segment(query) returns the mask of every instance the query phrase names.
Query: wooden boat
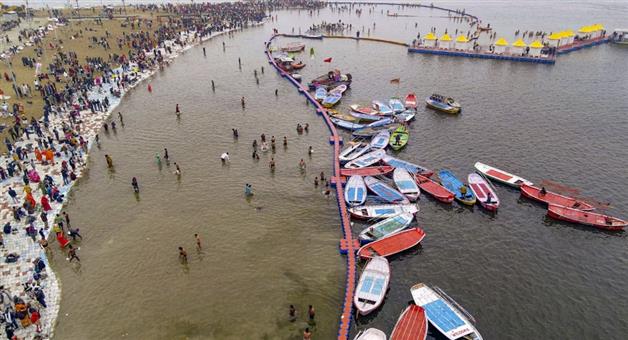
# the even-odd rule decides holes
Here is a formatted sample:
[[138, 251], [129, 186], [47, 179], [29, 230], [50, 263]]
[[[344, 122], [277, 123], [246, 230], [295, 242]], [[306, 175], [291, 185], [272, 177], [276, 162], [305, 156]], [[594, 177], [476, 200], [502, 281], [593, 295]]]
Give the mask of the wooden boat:
[[424, 309], [416, 304], [411, 304], [406, 308], [397, 321], [391, 335], [390, 340], [425, 340], [427, 335], [428, 327], [428, 320]]
[[290, 64], [293, 70], [294, 69], [301, 69], [305, 67], [307, 65], [301, 61], [295, 61]]
[[483, 174], [490, 179], [498, 182], [504, 184], [514, 187], [518, 188], [522, 184], [533, 185], [532, 182], [520, 177], [499, 169], [493, 167], [480, 162], [476, 162], [474, 166], [477, 171]]
[[416, 177], [416, 182], [420, 189], [429, 194], [441, 202], [449, 204], [453, 202], [455, 194], [436, 182], [427, 177], [417, 174]]
[[373, 101], [372, 104], [373, 108], [378, 111], [381, 115], [391, 115], [393, 114], [393, 110], [387, 105], [384, 103], [380, 101]]
[[386, 334], [380, 330], [375, 328], [368, 328], [370, 329], [363, 330], [358, 333], [354, 339], [355, 340], [387, 340]]
[[365, 229], [358, 235], [361, 242], [369, 242], [378, 240], [386, 237], [401, 231], [408, 227], [412, 222], [414, 218], [414, 214], [408, 213], [404, 213], [384, 219]]
[[393, 180], [395, 184], [401, 193], [408, 197], [410, 201], [416, 201], [420, 194], [420, 190], [415, 180], [408, 172], [408, 171], [402, 168], [396, 168], [393, 173]]
[[426, 316], [429, 322], [443, 335], [448, 339], [482, 340], [482, 337], [473, 324], [474, 320], [472, 316], [457, 303], [441, 290], [437, 287], [432, 288], [423, 283], [417, 283], [410, 290], [415, 304], [422, 307], [425, 311]]
[[404, 105], [400, 99], [396, 97], [394, 97], [390, 99], [388, 103], [390, 108], [393, 110], [393, 113], [399, 113], [404, 111], [405, 110], [405, 106]]
[[347, 85], [343, 84], [337, 86], [328, 92], [332, 93], [337, 93], [342, 95], [348, 89]]
[[331, 122], [338, 127], [350, 130], [356, 130], [363, 129], [366, 125], [354, 122], [348, 121], [334, 117], [330, 117]]
[[360, 219], [382, 219], [392, 217], [404, 213], [408, 213], [415, 214], [419, 211], [419, 207], [415, 204], [383, 204], [381, 205], [373, 205], [359, 206], [353, 207], [348, 210], [353, 217]]
[[360, 315], [366, 315], [378, 308], [383, 301], [387, 291], [390, 278], [390, 267], [388, 261], [385, 257], [373, 257], [368, 263], [361, 274], [355, 290], [354, 299], [354, 304]]
[[426, 168], [410, 162], [403, 160], [399, 159], [389, 155], [382, 156], [382, 161], [388, 165], [392, 166], [396, 168], [403, 168], [412, 174], [420, 174], [429, 177], [433, 175], [433, 171]]
[[327, 73], [316, 78], [311, 81], [308, 85], [309, 89], [312, 90], [316, 89], [317, 87], [324, 86], [328, 88], [332, 88], [343, 84], [349, 87], [352, 81], [352, 77], [351, 74], [341, 74], [339, 70], [332, 70]]
[[434, 94], [426, 99], [426, 105], [430, 108], [440, 111], [450, 113], [461, 113], [461, 108], [460, 104], [455, 101], [454, 99], [442, 96], [437, 94]]
[[358, 137], [371, 137], [377, 134], [382, 131], [387, 131], [391, 132], [397, 129], [400, 125], [401, 124], [392, 124], [387, 126], [376, 128], [365, 128], [357, 130], [352, 133], [353, 136]]
[[438, 172], [439, 177], [442, 185], [450, 191], [454, 193], [456, 200], [466, 205], [474, 205], [476, 202], [476, 198], [471, 190], [466, 190], [465, 194], [462, 193], [462, 188], [467, 189], [467, 186], [461, 181], [449, 170], [443, 169]]
[[368, 121], [376, 121], [380, 120], [384, 118], [384, 116], [377, 115], [365, 114], [353, 111], [349, 111], [351, 112], [349, 114], [361, 120]]
[[343, 176], [350, 176], [354, 175], [367, 176], [371, 176], [384, 175], [389, 173], [393, 171], [395, 167], [381, 165], [383, 166], [377, 166], [360, 168], [352, 169], [346, 169], [344, 168], [340, 169], [340, 174]]
[[366, 153], [370, 149], [370, 145], [366, 143], [356, 142], [352, 142], [338, 155], [338, 159], [342, 162], [346, 162], [351, 161], [361, 156]]
[[282, 51], [289, 52], [293, 52], [291, 53], [303, 51], [305, 48], [305, 43], [301, 42], [292, 42], [281, 48]]
[[331, 117], [349, 122], [356, 123], [360, 121], [359, 119], [355, 117], [345, 113], [341, 113], [337, 111], [332, 109], [328, 109], [327, 112], [330, 116]]
[[345, 186], [344, 195], [345, 193], [345, 200], [348, 205], [353, 206], [362, 205], [366, 201], [367, 193], [365, 183], [362, 176], [355, 175], [350, 177]]
[[495, 192], [488, 182], [481, 176], [475, 173], [468, 174], [468, 180], [467, 182], [471, 190], [472, 190], [481, 206], [487, 210], [492, 212], [497, 211], [500, 204], [500, 200]]
[[376, 110], [370, 107], [362, 107], [356, 104], [352, 104], [354, 105], [350, 105], [351, 110], [357, 113], [365, 114], [370, 115], [376, 115], [380, 113]]
[[410, 110], [406, 110], [400, 113], [395, 115], [396, 120], [403, 123], [404, 122], [408, 122], [414, 119], [416, 115], [416, 110], [408, 109]]
[[355, 159], [366, 153], [370, 149], [370, 145], [366, 143], [358, 142], [351, 142], [339, 155], [339, 161], [343, 162], [347, 162]]
[[322, 86], [316, 89], [315, 94], [314, 96], [317, 101], [322, 102], [327, 96], [327, 91], [324, 86], [323, 88]]
[[341, 94], [337, 93], [328, 93], [328, 94], [322, 102], [323, 107], [329, 108], [335, 106], [341, 100], [342, 96]]
[[388, 144], [390, 137], [390, 132], [389, 132], [385, 130], [380, 132], [374, 136], [371, 140], [370, 145], [371, 149], [384, 149]]
[[390, 256], [401, 252], [411, 248], [419, 244], [425, 238], [425, 233], [422, 229], [415, 227], [400, 232], [387, 237], [367, 244], [363, 246], [358, 250], [357, 255], [361, 258], [365, 259], [377, 256]]
[[578, 200], [574, 198], [547, 191], [544, 193], [542, 193], [542, 189], [530, 185], [522, 184], [520, 187], [522, 195], [533, 200], [548, 204], [560, 205], [565, 207], [572, 208], [584, 211], [590, 211], [595, 209], [595, 207], [583, 201]]
[[368, 189], [384, 200], [389, 203], [398, 203], [405, 204], [409, 203], [408, 198], [398, 191], [394, 189], [385, 183], [371, 176], [364, 177], [364, 181]]
[[396, 151], [399, 150], [407, 145], [409, 139], [409, 135], [408, 131], [406, 127], [402, 125], [398, 128], [392, 133], [389, 141], [389, 145], [390, 145], [392, 149]]
[[380, 161], [386, 153], [382, 148], [377, 150], [373, 151], [355, 159], [344, 165], [345, 168], [349, 169], [362, 168], [370, 166]]
[[417, 107], [417, 98], [415, 93], [409, 93], [405, 98], [405, 107], [409, 109], [416, 109]]
[[549, 203], [547, 215], [552, 218], [573, 223], [585, 225], [612, 231], [619, 231], [624, 229], [628, 224], [628, 222], [623, 220], [606, 215], [575, 209]]

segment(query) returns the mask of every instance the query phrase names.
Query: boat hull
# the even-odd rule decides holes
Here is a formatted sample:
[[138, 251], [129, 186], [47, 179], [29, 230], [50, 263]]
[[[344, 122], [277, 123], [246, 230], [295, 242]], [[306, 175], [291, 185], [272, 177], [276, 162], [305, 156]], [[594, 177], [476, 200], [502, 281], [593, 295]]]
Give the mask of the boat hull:
[[536, 201], [546, 204], [553, 204], [584, 211], [590, 211], [595, 209], [595, 207], [585, 202], [578, 200], [574, 198], [565, 196], [548, 191], [544, 194], [541, 193], [541, 189], [536, 187], [523, 184], [520, 188], [523, 196]]
[[425, 340], [427, 335], [428, 327], [428, 320], [424, 309], [416, 304], [410, 304], [400, 316], [395, 326], [391, 335], [390, 340]]
[[402, 252], [419, 244], [425, 238], [425, 232], [420, 228], [416, 227], [398, 233], [368, 244], [363, 246], [358, 250], [357, 255], [361, 258], [366, 259], [378, 256], [390, 256]]
[[418, 185], [421, 190], [429, 194], [439, 201], [444, 203], [451, 204], [454, 200], [454, 193], [450, 191], [436, 182], [425, 176], [417, 175], [416, 180]]
[[628, 226], [628, 222], [608, 216], [587, 211], [583, 211], [566, 207], [550, 204], [548, 207], [547, 215], [552, 218], [572, 223], [594, 227], [600, 229], [612, 231], [619, 231], [624, 230], [625, 227]]
[[373, 166], [375, 167], [370, 167], [351, 169], [340, 169], [340, 174], [343, 176], [350, 176], [354, 175], [367, 176], [375, 176], [388, 174], [394, 170], [394, 167], [388, 166]]
[[519, 188], [522, 184], [533, 185], [533, 183], [523, 178], [499, 169], [493, 167], [480, 162], [476, 162], [474, 166], [476, 170], [484, 175], [490, 179], [499, 183], [507, 185], [512, 187]]

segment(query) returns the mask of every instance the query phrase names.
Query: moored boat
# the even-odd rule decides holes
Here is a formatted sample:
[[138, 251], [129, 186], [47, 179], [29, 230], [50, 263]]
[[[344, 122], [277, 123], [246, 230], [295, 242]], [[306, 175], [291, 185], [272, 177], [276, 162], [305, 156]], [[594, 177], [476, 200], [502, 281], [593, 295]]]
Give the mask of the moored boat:
[[408, 213], [415, 214], [419, 211], [419, 207], [415, 204], [383, 204], [381, 205], [373, 205], [359, 206], [353, 207], [348, 210], [353, 217], [360, 219], [380, 219], [392, 217], [404, 213]]
[[384, 149], [388, 144], [390, 137], [390, 132], [386, 130], [382, 131], [377, 134], [371, 139], [370, 146], [373, 149]]
[[410, 289], [413, 300], [415, 304], [422, 307], [425, 311], [426, 316], [429, 322], [443, 335], [448, 339], [452, 340], [456, 339], [473, 340], [482, 340], [482, 337], [473, 324], [473, 317], [456, 302], [437, 287], [432, 288], [423, 283], [418, 283]]
[[321, 86], [325, 86], [327, 88], [333, 88], [343, 84], [349, 87], [352, 81], [352, 77], [351, 74], [343, 74], [338, 70], [333, 70], [312, 80], [308, 85], [309, 89], [313, 90]]
[[416, 115], [416, 110], [410, 109], [408, 110], [406, 110], [400, 113], [395, 115], [396, 120], [403, 123], [404, 122], [408, 122], [414, 119]]
[[613, 231], [619, 231], [624, 229], [628, 224], [628, 222], [617, 218], [589, 211], [584, 211], [553, 204], [549, 204], [547, 215], [552, 218], [573, 223], [590, 226], [601, 229]]
[[426, 99], [426, 105], [430, 108], [440, 111], [450, 113], [461, 113], [461, 108], [460, 104], [455, 101], [454, 99], [436, 94], [434, 94], [427, 98]]
[[324, 86], [323, 88], [322, 86], [316, 89], [315, 94], [314, 96], [317, 101], [322, 102], [327, 96], [327, 91]]
[[394, 123], [394, 121], [392, 118], [388, 117], [381, 119], [370, 123], [365, 126], [365, 128], [373, 129], [378, 128], [385, 127], [390, 125]]
[[409, 109], [416, 109], [417, 107], [417, 98], [415, 93], [409, 93], [405, 98], [405, 107]]
[[336, 87], [329, 91], [329, 93], [335, 93], [344, 94], [344, 92], [348, 89], [347, 85], [343, 84], [337, 86]]
[[281, 48], [282, 51], [289, 52], [293, 52], [291, 53], [303, 51], [305, 48], [305, 43], [301, 42], [292, 42]]
[[385, 116], [376, 115], [360, 113], [355, 111], [350, 111], [350, 113], [349, 114], [361, 120], [368, 121], [377, 121], [383, 119]]
[[379, 166], [365, 167], [361, 168], [349, 169], [344, 168], [340, 169], [340, 174], [343, 176], [359, 175], [364, 176], [371, 176], [384, 175], [389, 173], [393, 171], [395, 167], [384, 165]]
[[399, 191], [407, 197], [412, 201], [416, 201], [420, 194], [420, 190], [414, 178], [410, 175], [408, 171], [402, 168], [396, 168], [393, 173], [393, 180]]
[[364, 107], [360, 106], [357, 104], [352, 104], [354, 105], [350, 105], [351, 110], [358, 113], [370, 115], [377, 115], [379, 112], [376, 110], [370, 107]]
[[393, 111], [389, 106], [382, 102], [375, 100], [377, 101], [373, 101], [372, 104], [373, 108], [383, 115], [392, 115], [393, 113]]
[[348, 121], [334, 117], [330, 117], [331, 122], [335, 125], [342, 128], [350, 130], [357, 130], [362, 129], [366, 126], [364, 124]]
[[397, 129], [400, 125], [401, 124], [391, 124], [391, 125], [375, 128], [365, 128], [357, 130], [352, 133], [353, 136], [358, 137], [371, 137], [383, 131], [387, 131], [391, 132]]
[[407, 145], [409, 138], [409, 133], [407, 129], [404, 125], [401, 125], [392, 133], [390, 137], [389, 144], [392, 149], [396, 151], [401, 149], [402, 148]]
[[370, 149], [370, 145], [366, 143], [360, 142], [351, 142], [339, 155], [339, 161], [343, 162], [347, 162], [357, 158], [366, 153]]
[[396, 97], [394, 97], [390, 99], [388, 103], [390, 108], [393, 110], [393, 113], [399, 113], [404, 111], [405, 110], [405, 106], [404, 105], [400, 99]]
[[370, 152], [347, 163], [344, 167], [348, 169], [358, 168], [362, 168], [370, 166], [380, 161], [386, 153], [383, 149], [379, 149], [374, 151]]
[[452, 171], [445, 169], [443, 169], [438, 172], [438, 175], [442, 185], [450, 191], [454, 193], [456, 200], [466, 205], [474, 205], [476, 202], [476, 198], [472, 191], [468, 190], [468, 187], [454, 175]]
[[295, 61], [290, 64], [292, 68], [296, 70], [304, 68], [307, 65], [301, 61]]
[[377, 256], [390, 256], [401, 252], [411, 248], [419, 244], [425, 238], [425, 233], [421, 228], [415, 227], [400, 232], [387, 237], [367, 244], [363, 246], [358, 250], [357, 255], [362, 259], [371, 258]]
[[494, 212], [499, 208], [500, 201], [497, 195], [493, 189], [487, 181], [481, 176], [475, 173], [468, 174], [467, 182], [470, 188], [475, 195], [477, 200], [484, 209]]
[[366, 315], [378, 308], [383, 301], [387, 291], [390, 278], [390, 269], [388, 261], [385, 257], [373, 257], [366, 265], [362, 273], [356, 286], [354, 297], [354, 304], [359, 314]]
[[348, 122], [358, 123], [360, 121], [359, 119], [355, 117], [345, 113], [341, 113], [337, 111], [332, 109], [328, 109], [327, 112], [330, 117], [336, 118], [342, 120], [344, 120]]
[[388, 165], [392, 166], [396, 168], [403, 168], [412, 174], [420, 174], [429, 177], [433, 175], [433, 171], [422, 166], [403, 160], [399, 159], [389, 155], [384, 155], [382, 161]]
[[441, 202], [450, 204], [454, 201], [455, 194], [444, 187], [438, 183], [423, 175], [417, 174], [416, 177], [416, 182], [420, 189], [429, 194]]
[[424, 309], [416, 304], [410, 304], [399, 317], [393, 330], [391, 335], [390, 340], [425, 340], [427, 335], [428, 327], [428, 320]]
[[346, 184], [344, 189], [345, 199], [346, 203], [351, 206], [355, 206], [362, 205], [366, 201], [367, 193], [365, 183], [362, 176], [355, 175], [350, 177]]
[[408, 198], [398, 191], [394, 189], [385, 183], [371, 176], [364, 177], [364, 181], [368, 189], [374, 193], [379, 197], [389, 203], [398, 203], [405, 204], [409, 203]]
[[368, 328], [370, 329], [363, 330], [358, 333], [354, 339], [355, 340], [387, 340], [386, 334], [380, 330], [375, 328]]
[[412, 222], [414, 218], [414, 214], [408, 213], [401, 213], [401, 214], [384, 219], [365, 229], [358, 235], [361, 242], [369, 242], [378, 240], [386, 237], [401, 231], [408, 227]]
[[334, 106], [339, 103], [342, 97], [342, 94], [338, 93], [328, 93], [328, 95], [323, 99], [322, 104], [324, 107], [329, 108]]
[[523, 178], [480, 162], [476, 162], [474, 166], [477, 171], [483, 174], [490, 179], [498, 182], [504, 184], [514, 187], [519, 188], [521, 184], [533, 185], [533, 183]]
[[520, 186], [521, 194], [525, 197], [547, 204], [552, 204], [580, 210], [587, 211], [594, 210], [595, 207], [585, 202], [572, 197], [564, 196], [559, 194], [544, 190], [544, 188], [540, 188], [529, 185], [523, 184]]

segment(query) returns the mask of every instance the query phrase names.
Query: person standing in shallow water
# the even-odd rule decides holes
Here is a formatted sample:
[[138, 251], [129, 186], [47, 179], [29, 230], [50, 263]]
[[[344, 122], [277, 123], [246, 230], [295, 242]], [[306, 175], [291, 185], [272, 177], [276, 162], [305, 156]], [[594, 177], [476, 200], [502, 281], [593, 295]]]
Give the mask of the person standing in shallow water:
[[198, 234], [194, 234], [195, 239], [197, 248], [197, 250], [201, 250], [202, 249], [200, 236]]
[[108, 168], [112, 168], [113, 166], [113, 162], [111, 157], [107, 154], [106, 153], [105, 157], [108, 167]]
[[187, 258], [187, 253], [184, 249], [183, 247], [178, 247], [179, 253], [179, 258], [182, 263], [187, 263], [188, 259]]
[[134, 191], [135, 193], [139, 193], [139, 185], [137, 180], [136, 177], [133, 177], [132, 180], [132, 184], [131, 182]]

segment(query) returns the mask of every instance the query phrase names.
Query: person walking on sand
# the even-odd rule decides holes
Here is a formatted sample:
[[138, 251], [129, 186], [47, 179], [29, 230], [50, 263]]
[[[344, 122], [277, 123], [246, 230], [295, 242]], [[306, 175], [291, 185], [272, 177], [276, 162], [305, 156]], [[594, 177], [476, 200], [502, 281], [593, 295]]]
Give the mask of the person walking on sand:
[[187, 263], [187, 253], [182, 246], [178, 247], [179, 251], [179, 258], [182, 263]]
[[197, 250], [201, 250], [202, 249], [200, 236], [198, 234], [194, 234], [195, 239], [196, 243]]

